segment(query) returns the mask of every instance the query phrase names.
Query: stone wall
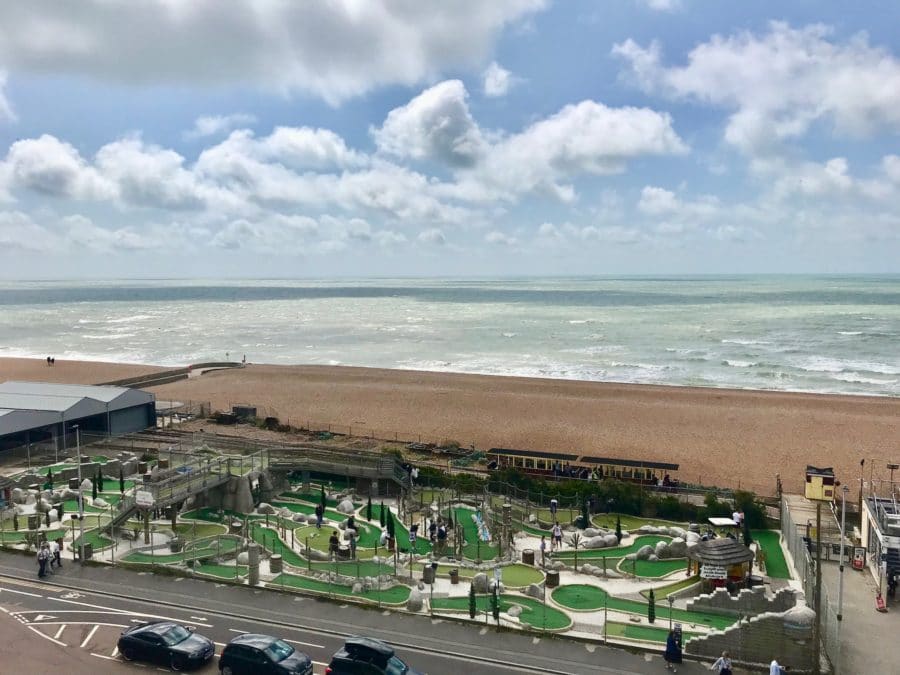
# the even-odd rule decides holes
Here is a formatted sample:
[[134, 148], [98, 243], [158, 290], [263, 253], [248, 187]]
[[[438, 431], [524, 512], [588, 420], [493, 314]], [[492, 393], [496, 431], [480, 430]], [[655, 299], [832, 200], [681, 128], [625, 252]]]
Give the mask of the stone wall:
[[767, 597], [764, 586], [758, 586], [751, 589], [742, 589], [736, 596], [732, 596], [725, 588], [718, 588], [713, 593], [701, 595], [687, 603], [688, 611], [695, 611], [706, 612], [731, 616], [753, 616], [767, 612], [783, 612], [795, 606], [797, 602], [797, 594], [793, 589], [787, 588], [779, 589], [772, 598]]
[[764, 613], [721, 631], [715, 631], [705, 636], [693, 638], [685, 644], [685, 653], [715, 659], [727, 650], [736, 662], [753, 665], [767, 665], [774, 657], [784, 666], [788, 666], [791, 673], [809, 673], [813, 671], [814, 656], [813, 627], [816, 618], [815, 611], [804, 605], [799, 605], [787, 611], [779, 613]]

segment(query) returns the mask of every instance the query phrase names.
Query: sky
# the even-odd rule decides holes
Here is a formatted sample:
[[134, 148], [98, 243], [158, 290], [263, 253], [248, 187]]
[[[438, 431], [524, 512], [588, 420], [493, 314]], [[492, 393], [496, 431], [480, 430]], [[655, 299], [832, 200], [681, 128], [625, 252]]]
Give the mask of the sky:
[[478, 276], [782, 273], [897, 273], [900, 268], [900, 5], [889, 1], [535, 0], [333, 0], [321, 3], [268, 0], [34, 0], [0, 4], [0, 279]]

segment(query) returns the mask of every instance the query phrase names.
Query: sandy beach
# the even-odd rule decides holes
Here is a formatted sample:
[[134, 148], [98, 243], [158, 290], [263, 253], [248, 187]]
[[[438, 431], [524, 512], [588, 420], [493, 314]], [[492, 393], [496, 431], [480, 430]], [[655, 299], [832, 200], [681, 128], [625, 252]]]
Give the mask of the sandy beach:
[[[900, 460], [900, 399], [718, 389], [654, 386], [343, 367], [250, 365], [242, 369], [215, 372], [151, 389], [160, 399], [210, 401], [214, 409], [229, 410], [232, 404], [249, 404], [292, 425], [331, 424], [344, 433], [352, 426], [355, 433], [436, 442], [451, 439], [483, 449], [496, 446], [578, 452], [603, 456], [678, 462], [680, 479], [711, 485], [745, 487], [767, 495], [775, 493], [775, 474], [780, 474], [787, 490], [801, 490], [805, 465], [831, 466], [855, 495], [858, 488], [859, 460], [866, 457], [865, 478], [886, 476], [886, 462]], [[151, 367], [108, 364], [61, 364], [49, 369], [43, 361], [1, 359], [0, 378], [92, 383], [161, 369]]]

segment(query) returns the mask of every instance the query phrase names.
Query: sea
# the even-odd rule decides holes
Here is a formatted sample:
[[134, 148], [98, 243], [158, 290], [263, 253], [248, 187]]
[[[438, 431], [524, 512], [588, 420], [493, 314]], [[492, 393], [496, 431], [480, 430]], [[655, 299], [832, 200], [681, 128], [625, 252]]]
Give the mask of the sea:
[[0, 281], [0, 356], [177, 365], [224, 359], [256, 363], [344, 365], [595, 381], [887, 396], [900, 396], [900, 276], [745, 276], [456, 279], [224, 280]]

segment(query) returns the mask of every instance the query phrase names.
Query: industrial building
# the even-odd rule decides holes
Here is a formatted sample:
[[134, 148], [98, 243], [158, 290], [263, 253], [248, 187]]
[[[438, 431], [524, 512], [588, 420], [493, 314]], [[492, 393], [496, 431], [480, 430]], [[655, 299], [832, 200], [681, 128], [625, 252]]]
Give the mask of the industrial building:
[[7, 381], [0, 384], [0, 452], [17, 447], [36, 445], [64, 450], [73, 445], [76, 426], [80, 433], [107, 436], [124, 434], [156, 426], [155, 396], [148, 392], [122, 387]]

